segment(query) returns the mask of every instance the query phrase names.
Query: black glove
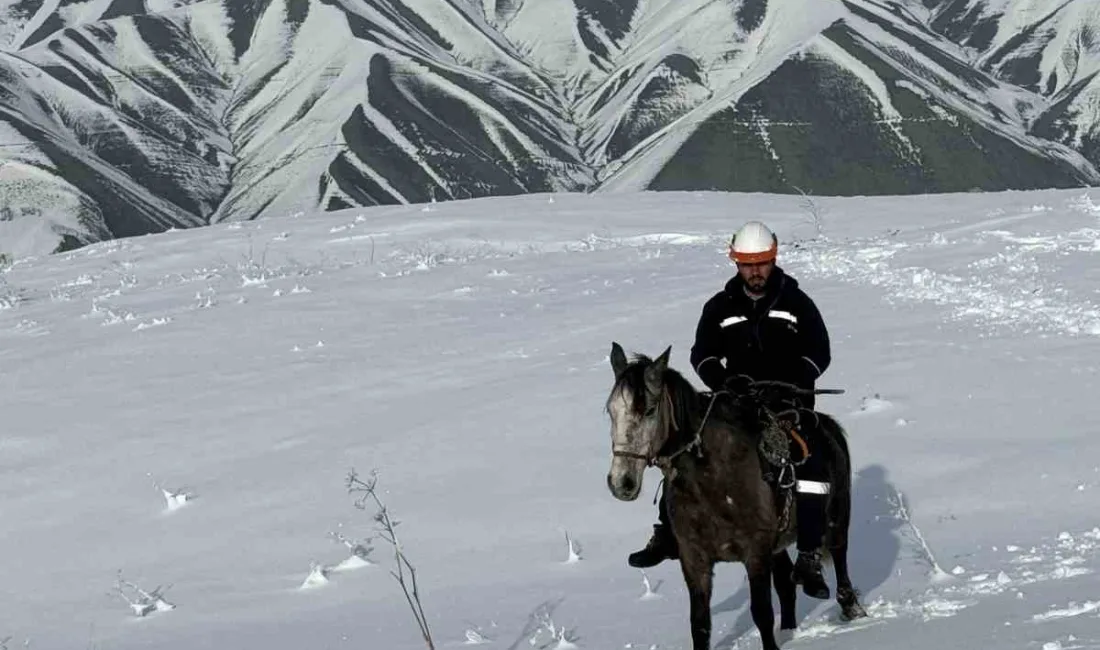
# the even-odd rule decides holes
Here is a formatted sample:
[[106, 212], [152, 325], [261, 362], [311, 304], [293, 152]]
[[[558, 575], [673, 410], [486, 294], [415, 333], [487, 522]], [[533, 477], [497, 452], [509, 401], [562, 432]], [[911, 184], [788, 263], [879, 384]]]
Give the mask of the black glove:
[[697, 369], [697, 373], [701, 380], [713, 391], [717, 391], [722, 388], [725, 376], [725, 369], [721, 362], [714, 356], [703, 361]]

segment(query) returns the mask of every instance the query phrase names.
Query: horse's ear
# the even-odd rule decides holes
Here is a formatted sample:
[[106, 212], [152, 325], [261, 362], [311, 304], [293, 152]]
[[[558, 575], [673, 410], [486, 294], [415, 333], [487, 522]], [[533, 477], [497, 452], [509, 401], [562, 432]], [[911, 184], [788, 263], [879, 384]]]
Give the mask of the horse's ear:
[[671, 350], [671, 344], [651, 365], [646, 368], [645, 375], [646, 384], [650, 391], [656, 393], [661, 389], [664, 373], [668, 368]]
[[610, 357], [610, 362], [616, 377], [617, 378], [626, 368], [628, 364], [624, 350], [617, 342], [613, 342]]

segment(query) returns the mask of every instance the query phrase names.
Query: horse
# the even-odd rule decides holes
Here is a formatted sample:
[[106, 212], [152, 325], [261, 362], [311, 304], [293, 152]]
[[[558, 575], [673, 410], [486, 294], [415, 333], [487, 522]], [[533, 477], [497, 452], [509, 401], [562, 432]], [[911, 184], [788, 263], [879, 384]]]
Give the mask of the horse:
[[[655, 359], [637, 354], [629, 363], [621, 346], [613, 341], [610, 362], [616, 378], [605, 407], [611, 419], [612, 460], [606, 483], [615, 499], [634, 502], [641, 490], [644, 471], [651, 466], [659, 467], [664, 477], [670, 527], [678, 545], [682, 573], [689, 595], [692, 650], [710, 650], [712, 575], [717, 562], [741, 562], [748, 576], [751, 618], [760, 635], [764, 650], [777, 650], [770, 586], [773, 579], [780, 604], [780, 629], [796, 629], [796, 586], [792, 580], [793, 563], [786, 550], [796, 539], [797, 512], [792, 494], [784, 507], [784, 494], [767, 482], [768, 463], [763, 461], [758, 447], [765, 424], [759, 403], [751, 397], [719, 391], [707, 393], [697, 391], [676, 369], [668, 368], [671, 346]], [[831, 557], [837, 583], [836, 598], [846, 621], [867, 615], [848, 574], [847, 554], [851, 501], [851, 471], [845, 431], [833, 417], [818, 411], [820, 438], [826, 442], [813, 452], [828, 455], [829, 477], [828, 525], [823, 541], [825, 556]]]

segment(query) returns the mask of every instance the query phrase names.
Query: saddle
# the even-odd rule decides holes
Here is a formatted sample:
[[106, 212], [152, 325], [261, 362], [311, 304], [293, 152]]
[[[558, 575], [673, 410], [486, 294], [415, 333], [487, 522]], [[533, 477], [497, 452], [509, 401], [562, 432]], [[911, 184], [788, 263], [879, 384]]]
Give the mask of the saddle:
[[813, 453], [804, 437], [820, 425], [816, 411], [800, 407], [793, 408], [774, 413], [761, 406], [766, 424], [758, 447], [764, 479], [776, 495], [777, 511], [780, 531], [786, 529], [789, 521], [791, 506], [795, 497], [796, 490], [801, 491], [797, 468], [805, 463]]
[[807, 461], [812, 452], [805, 438], [820, 425], [816, 411], [801, 407], [796, 407], [777, 412], [762, 406], [762, 414], [765, 425], [758, 449], [765, 466], [765, 478], [769, 483], [777, 485], [782, 481], [787, 488], [786, 483], [795, 481], [793, 470]]
[[819, 428], [820, 422], [816, 410], [803, 407], [789, 395], [778, 395], [765, 389], [739, 395], [732, 394], [727, 391], [706, 392], [703, 394], [712, 396], [720, 392], [735, 399], [746, 398], [755, 402], [761, 420], [765, 423], [758, 449], [765, 472], [765, 480], [775, 488], [782, 478], [784, 483], [794, 481], [793, 470], [806, 462], [812, 452], [806, 440], [807, 434]]

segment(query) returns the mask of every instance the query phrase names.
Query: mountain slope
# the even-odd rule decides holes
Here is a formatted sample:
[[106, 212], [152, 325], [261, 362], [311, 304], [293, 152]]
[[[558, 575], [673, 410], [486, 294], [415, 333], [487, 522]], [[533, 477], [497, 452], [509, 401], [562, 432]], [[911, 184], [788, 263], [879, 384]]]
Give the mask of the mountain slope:
[[820, 192], [858, 195], [870, 187], [886, 193], [1065, 186], [1097, 182], [1090, 161], [1073, 149], [1030, 134], [1023, 121], [1036, 98], [965, 64], [936, 42], [934, 33], [923, 33], [874, 2], [847, 2], [848, 15], [822, 31], [760, 83], [748, 90], [731, 106], [721, 105], [704, 119], [673, 157], [655, 161], [659, 171], [646, 186], [655, 189], [693, 189], [698, 186], [784, 192], [793, 185]]
[[[0, 247], [18, 254], [49, 252], [64, 235], [66, 247], [110, 237], [319, 209], [539, 192], [695, 189], [862, 194], [1076, 186], [1100, 183], [1095, 131], [1100, 123], [1092, 35], [1096, 12], [1065, 8], [1029, 32], [1052, 53], [1036, 63], [1038, 82], [1019, 70], [1032, 41], [1004, 40], [1014, 26], [994, 19], [996, 7], [958, 2], [943, 6], [832, 0], [809, 4], [792, 0], [248, 0], [87, 0], [1, 0], [0, 75], [8, 81], [0, 97]], [[26, 232], [52, 232], [55, 243], [45, 249]], [[1079, 54], [1071, 75], [1064, 55], [1066, 48]]]
[[1076, 1], [1052, 3], [1041, 3], [1030, 0], [960, 0], [952, 2], [924, 0], [934, 10], [930, 15], [932, 28], [973, 52], [977, 67], [1009, 82], [1037, 93], [1047, 100], [1029, 120], [1031, 131], [1039, 136], [1067, 144], [1080, 151], [1094, 163], [1100, 163], [1100, 7], [1097, 3]]

